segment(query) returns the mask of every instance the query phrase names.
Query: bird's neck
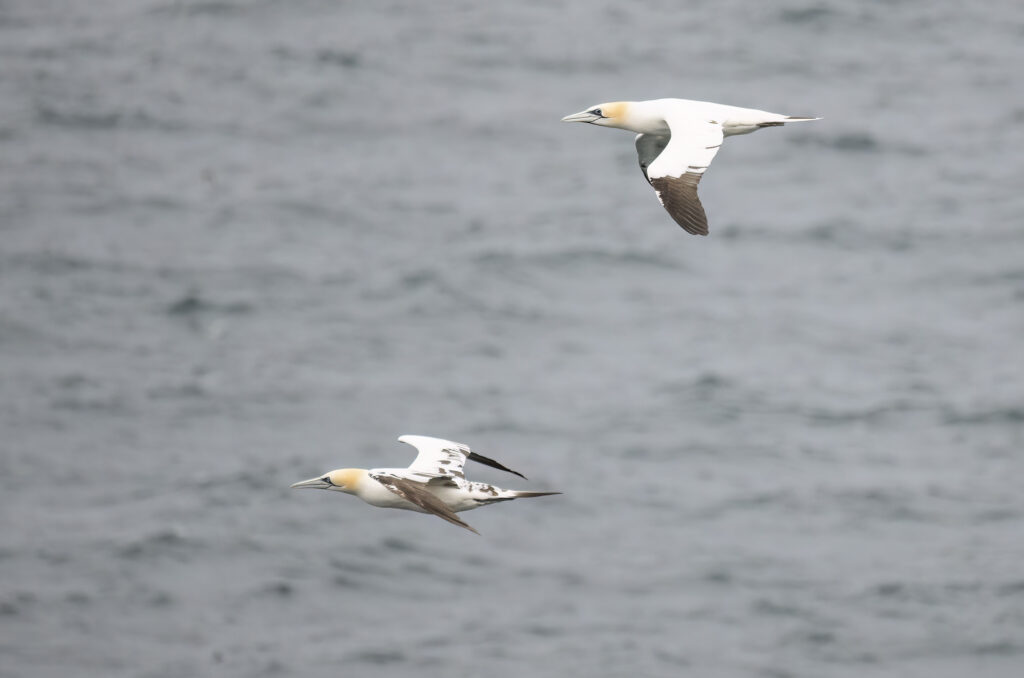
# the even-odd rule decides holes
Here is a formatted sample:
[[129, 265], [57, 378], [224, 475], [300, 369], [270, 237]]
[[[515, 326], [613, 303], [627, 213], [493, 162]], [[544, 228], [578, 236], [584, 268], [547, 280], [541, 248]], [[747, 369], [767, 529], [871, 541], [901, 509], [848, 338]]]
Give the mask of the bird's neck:
[[650, 105], [653, 102], [623, 102], [624, 105], [611, 126], [643, 134], [662, 135], [669, 135], [670, 131], [664, 116], [664, 111]]
[[353, 469], [345, 469], [342, 473], [342, 479], [343, 486], [340, 491], [358, 496], [361, 489], [366, 487], [368, 478], [368, 471], [365, 469], [351, 468]]

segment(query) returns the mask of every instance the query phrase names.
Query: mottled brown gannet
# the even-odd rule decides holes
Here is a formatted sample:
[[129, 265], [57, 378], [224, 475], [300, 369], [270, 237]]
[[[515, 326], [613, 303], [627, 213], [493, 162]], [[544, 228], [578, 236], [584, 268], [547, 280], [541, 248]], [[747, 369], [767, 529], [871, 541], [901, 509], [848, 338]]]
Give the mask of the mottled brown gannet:
[[656, 192], [658, 199], [677, 223], [690, 234], [707, 235], [708, 231], [706, 215], [697, 194], [698, 183], [720, 147], [724, 137], [751, 133], [764, 127], [781, 126], [788, 122], [819, 120], [814, 117], [788, 116], [755, 109], [742, 108], [708, 102], [672, 98], [636, 102], [626, 101], [599, 104], [563, 118], [562, 122], [582, 122], [638, 132], [635, 142], [641, 170]]
[[419, 454], [408, 468], [338, 469], [315, 478], [295, 483], [290, 487], [334, 490], [354, 495], [373, 506], [402, 509], [434, 514], [449, 522], [479, 534], [475, 529], [460, 519], [454, 514], [490, 504], [520, 498], [553, 495], [561, 492], [544, 492], [507, 490], [486, 483], [466, 481], [463, 471], [464, 462], [470, 460], [526, 478], [523, 475], [489, 458], [471, 451], [466, 445], [444, 439], [415, 435], [403, 435], [397, 439], [416, 448]]

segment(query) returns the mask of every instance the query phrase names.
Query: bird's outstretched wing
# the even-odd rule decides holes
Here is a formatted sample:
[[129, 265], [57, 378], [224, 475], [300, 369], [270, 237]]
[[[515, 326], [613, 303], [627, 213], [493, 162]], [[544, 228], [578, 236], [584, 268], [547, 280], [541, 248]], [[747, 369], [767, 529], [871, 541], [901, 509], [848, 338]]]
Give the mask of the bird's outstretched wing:
[[424, 477], [443, 475], [464, 478], [463, 468], [467, 459], [525, 478], [522, 474], [507, 467], [494, 460], [474, 452], [466, 445], [449, 440], [417, 435], [402, 435], [398, 440], [413, 446], [418, 450], [418, 455], [409, 467], [409, 471]]
[[715, 121], [680, 116], [666, 120], [670, 130], [670, 136], [660, 136], [643, 134], [636, 136], [636, 145], [640, 166], [645, 176], [656, 192], [658, 199], [676, 222], [690, 234], [707, 235], [708, 231], [706, 215], [697, 195], [697, 186], [703, 174], [715, 156], [724, 139], [721, 125]]
[[479, 534], [473, 527], [463, 521], [440, 499], [428, 490], [423, 483], [387, 474], [370, 473], [370, 477], [398, 496], [418, 506], [427, 512], [436, 515], [449, 522], [473, 532]]

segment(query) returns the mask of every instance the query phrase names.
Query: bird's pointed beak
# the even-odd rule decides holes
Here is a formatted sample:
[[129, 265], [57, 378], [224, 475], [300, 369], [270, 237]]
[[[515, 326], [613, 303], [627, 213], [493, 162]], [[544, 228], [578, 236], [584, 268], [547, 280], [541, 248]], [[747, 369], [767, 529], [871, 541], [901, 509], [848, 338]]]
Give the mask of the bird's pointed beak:
[[601, 117], [587, 111], [582, 111], [564, 117], [560, 120], [563, 122], [593, 122]]
[[332, 485], [329, 483], [324, 481], [322, 477], [318, 477], [294, 483], [289, 487], [303, 489], [301, 488], [318, 489], [328, 489]]

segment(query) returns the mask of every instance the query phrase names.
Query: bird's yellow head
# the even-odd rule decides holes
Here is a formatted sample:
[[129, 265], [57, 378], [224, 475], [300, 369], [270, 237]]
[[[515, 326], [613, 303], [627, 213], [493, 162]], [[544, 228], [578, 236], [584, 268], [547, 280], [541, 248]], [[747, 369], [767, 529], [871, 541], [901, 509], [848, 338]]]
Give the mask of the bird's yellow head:
[[619, 101], [599, 104], [592, 106], [585, 110], [562, 118], [562, 122], [583, 122], [597, 125], [613, 127], [621, 127], [625, 125], [629, 109], [629, 102]]
[[298, 482], [290, 486], [293, 488], [325, 489], [351, 493], [355, 492], [366, 473], [364, 469], [347, 468], [334, 470], [315, 478]]

